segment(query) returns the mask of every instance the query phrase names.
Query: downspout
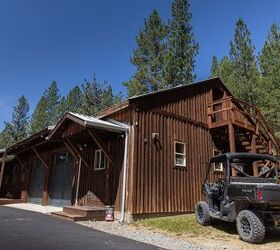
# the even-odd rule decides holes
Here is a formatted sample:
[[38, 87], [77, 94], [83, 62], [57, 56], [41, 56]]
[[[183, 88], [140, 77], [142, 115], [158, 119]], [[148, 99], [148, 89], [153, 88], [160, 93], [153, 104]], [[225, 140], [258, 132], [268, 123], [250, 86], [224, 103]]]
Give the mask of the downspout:
[[81, 165], [82, 164], [81, 157], [79, 159], [78, 173], [77, 180], [76, 194], [75, 197], [75, 206], [79, 205], [78, 204], [78, 199], [79, 191], [80, 181]]
[[123, 175], [122, 190], [122, 194], [121, 211], [121, 219], [118, 221], [122, 224], [123, 224], [125, 217], [125, 211], [126, 193], [126, 188], [127, 170], [127, 166], [128, 148], [128, 136], [129, 132], [130, 131], [126, 130], [125, 135], [125, 146], [124, 151], [123, 168]]

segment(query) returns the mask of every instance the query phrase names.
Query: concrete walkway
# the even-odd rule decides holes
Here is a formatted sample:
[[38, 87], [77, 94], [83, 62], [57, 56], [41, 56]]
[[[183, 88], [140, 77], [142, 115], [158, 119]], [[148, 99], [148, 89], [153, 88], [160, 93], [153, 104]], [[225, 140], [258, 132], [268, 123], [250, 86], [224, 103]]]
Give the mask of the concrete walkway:
[[14, 204], [4, 205], [2, 206], [8, 207], [20, 209], [26, 210], [34, 212], [36, 212], [44, 214], [49, 214], [53, 212], [59, 212], [63, 210], [63, 208], [61, 207], [48, 206], [44, 206], [36, 204], [28, 203], [22, 203], [18, 204]]

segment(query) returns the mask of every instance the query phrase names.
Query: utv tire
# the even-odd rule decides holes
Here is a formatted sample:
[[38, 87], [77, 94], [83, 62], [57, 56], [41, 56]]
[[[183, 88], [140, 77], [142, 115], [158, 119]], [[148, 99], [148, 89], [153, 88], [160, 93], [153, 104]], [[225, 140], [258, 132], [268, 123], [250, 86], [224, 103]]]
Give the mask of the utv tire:
[[237, 230], [240, 237], [243, 241], [248, 242], [253, 244], [262, 243], [264, 239], [265, 235], [265, 227], [263, 221], [261, 217], [255, 213], [249, 210], [242, 210], [238, 215], [236, 219]]
[[210, 225], [211, 221], [211, 218], [208, 204], [206, 202], [202, 201], [200, 202], [198, 202], [195, 209], [195, 215], [197, 223], [201, 225], [206, 226]]

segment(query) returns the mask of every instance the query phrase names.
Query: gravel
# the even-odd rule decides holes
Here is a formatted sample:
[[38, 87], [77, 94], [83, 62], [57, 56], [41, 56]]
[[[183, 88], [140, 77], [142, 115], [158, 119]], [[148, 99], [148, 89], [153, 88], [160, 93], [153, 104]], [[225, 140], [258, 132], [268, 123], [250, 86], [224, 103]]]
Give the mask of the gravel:
[[121, 225], [118, 221], [111, 222], [97, 221], [86, 221], [82, 222], [76, 222], [85, 226], [98, 230], [111, 234], [120, 236], [132, 239], [138, 241], [157, 246], [158, 247], [166, 249], [170, 249], [174, 250], [176, 249], [180, 250], [182, 249], [197, 250], [224, 249], [224, 248], [204, 246], [200, 246], [181, 239], [179, 239], [146, 229], [140, 228], [125, 224]]

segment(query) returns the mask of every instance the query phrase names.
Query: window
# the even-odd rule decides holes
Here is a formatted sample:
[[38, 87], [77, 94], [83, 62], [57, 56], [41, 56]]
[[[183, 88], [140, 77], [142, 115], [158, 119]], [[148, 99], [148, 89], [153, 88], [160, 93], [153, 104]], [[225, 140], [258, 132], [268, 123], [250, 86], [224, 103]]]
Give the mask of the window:
[[[214, 171], [221, 172], [223, 172], [223, 164], [222, 162], [218, 162], [214, 164]], [[222, 152], [216, 149], [214, 149], [213, 152], [214, 157], [220, 155]]]
[[175, 159], [174, 157], [175, 165], [175, 166], [184, 167], [186, 167], [186, 144], [184, 143], [175, 141], [174, 146], [174, 153]]
[[95, 151], [94, 166], [94, 170], [101, 170], [105, 169], [105, 157], [103, 151], [100, 149], [96, 150]]

